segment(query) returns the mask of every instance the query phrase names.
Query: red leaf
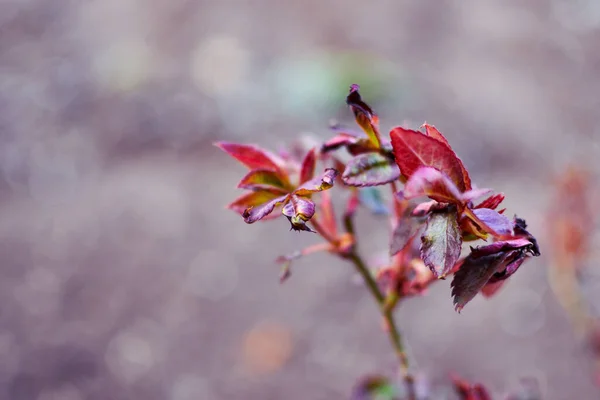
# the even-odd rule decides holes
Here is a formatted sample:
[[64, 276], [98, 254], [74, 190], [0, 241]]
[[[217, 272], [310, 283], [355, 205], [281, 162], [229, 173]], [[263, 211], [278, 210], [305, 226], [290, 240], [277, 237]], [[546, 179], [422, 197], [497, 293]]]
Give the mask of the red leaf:
[[350, 107], [354, 114], [356, 121], [367, 134], [375, 146], [379, 148], [381, 146], [381, 142], [378, 129], [378, 116], [373, 111], [370, 106], [363, 102], [359, 93], [360, 88], [358, 84], [354, 84], [350, 86], [349, 96], [348, 94], [346, 101]]
[[410, 199], [425, 196], [427, 196], [436, 201], [446, 203], [461, 204], [461, 194], [455, 184], [444, 174], [435, 168], [429, 167], [420, 167], [412, 174], [406, 183], [403, 192], [404, 199]]
[[257, 169], [251, 171], [242, 179], [238, 185], [238, 188], [251, 189], [258, 189], [273, 188], [280, 191], [283, 195], [287, 192], [286, 188], [287, 184], [286, 179], [282, 179], [280, 174], [276, 171], [265, 169]]
[[470, 182], [466, 182], [461, 165], [461, 162], [452, 149], [451, 149], [441, 142], [420, 132], [400, 127], [396, 127], [390, 132], [391, 140], [396, 161], [403, 175], [408, 178], [421, 167], [432, 167], [446, 174], [454, 182], [461, 192], [470, 189]]
[[[422, 127], [424, 127], [427, 135], [434, 138], [443, 143], [450, 149], [452, 150], [450, 144], [440, 131], [432, 125], [430, 125], [425, 122]], [[461, 168], [463, 177], [465, 184], [467, 190], [471, 189], [471, 185], [472, 185], [470, 177], [468, 172], [461, 160], [457, 158]]]
[[287, 200], [289, 195], [284, 195], [271, 200], [267, 202], [260, 205], [250, 207], [246, 209], [243, 213], [243, 217], [245, 222], [249, 224], [253, 223], [263, 218], [268, 215], [273, 211], [275, 207], [283, 203]]
[[331, 168], [327, 168], [321, 176], [306, 182], [293, 192], [297, 195], [304, 196], [309, 195], [313, 193], [318, 192], [329, 189], [333, 186], [335, 179], [338, 174], [337, 170]]
[[329, 231], [333, 236], [337, 236], [337, 226], [333, 206], [330, 195], [328, 191], [324, 191], [320, 196], [320, 201], [319, 212], [320, 210], [319, 218], [325, 230]]
[[452, 378], [454, 385], [454, 387], [461, 400], [492, 400], [491, 396], [487, 390], [484, 386], [480, 384], [476, 384], [472, 385], [467, 381], [453, 374]]
[[346, 205], [346, 207], [344, 213], [344, 217], [345, 219], [353, 217], [357, 210], [360, 204], [360, 198], [357, 190], [352, 190], [351, 194], [348, 199]]
[[300, 185], [308, 181], [313, 178], [315, 170], [316, 164], [316, 151], [313, 147], [306, 155], [302, 163], [301, 171], [300, 176]]
[[234, 143], [221, 141], [214, 144], [224, 151], [250, 169], [267, 169], [276, 171], [280, 171], [280, 162], [279, 157], [272, 153], [257, 146]]
[[438, 278], [444, 278], [453, 268], [460, 256], [462, 241], [461, 232], [457, 220], [458, 216], [455, 208], [446, 212], [438, 212], [430, 214], [427, 220], [427, 225], [421, 237], [421, 257], [423, 261]]
[[351, 186], [361, 187], [383, 185], [391, 182], [399, 178], [400, 172], [394, 161], [378, 153], [373, 152], [360, 155], [355, 157], [347, 163], [342, 179], [345, 184]]
[[505, 196], [503, 193], [498, 193], [496, 194], [491, 196], [473, 208], [476, 208], [474, 209], [481, 208], [488, 208], [494, 210], [498, 207], [500, 203], [504, 200]]
[[439, 141], [444, 144], [449, 148], [451, 149], [451, 147], [449, 143], [445, 137], [439, 132], [435, 126], [427, 124], [427, 122], [425, 122], [421, 127], [421, 128], [425, 128], [425, 131], [426, 135], [438, 140]]

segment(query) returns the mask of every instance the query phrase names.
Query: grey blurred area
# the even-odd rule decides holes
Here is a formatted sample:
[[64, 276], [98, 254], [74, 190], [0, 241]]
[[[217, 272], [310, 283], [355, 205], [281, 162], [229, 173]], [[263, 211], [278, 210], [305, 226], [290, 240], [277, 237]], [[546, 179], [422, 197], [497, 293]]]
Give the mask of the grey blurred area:
[[[12, 400], [152, 399], [211, 400], [346, 399], [357, 379], [369, 373], [393, 374], [396, 360], [380, 327], [377, 309], [348, 264], [322, 253], [297, 262], [290, 280], [280, 286], [275, 258], [319, 241], [314, 235], [292, 233], [283, 219], [250, 225], [223, 207], [240, 193], [235, 187], [245, 170], [211, 144], [215, 139], [256, 143], [275, 150], [307, 132], [326, 139], [330, 118], [352, 123], [344, 102], [349, 84], [360, 83], [363, 96], [380, 115], [383, 131], [404, 122], [416, 128], [426, 120], [444, 132], [471, 172], [475, 184], [506, 193], [508, 213], [525, 217], [541, 245], [542, 257], [529, 261], [493, 299], [476, 298], [460, 315], [453, 311], [448, 280], [439, 283], [423, 297], [407, 301], [397, 312], [418, 378], [427, 384], [431, 399], [454, 399], [445, 385], [451, 372], [488, 386], [497, 399], [514, 390], [521, 378], [535, 378], [545, 399], [599, 399], [592, 356], [571, 328], [548, 286], [547, 207], [552, 197], [554, 177], [568, 164], [577, 164], [597, 174], [600, 168], [600, 3], [595, 0], [507, 1], [419, 1], [129, 0], [0, 0], [0, 398]], [[361, 212], [361, 249], [374, 255], [387, 252], [387, 221]], [[600, 295], [592, 293], [591, 301], [600, 304]]]

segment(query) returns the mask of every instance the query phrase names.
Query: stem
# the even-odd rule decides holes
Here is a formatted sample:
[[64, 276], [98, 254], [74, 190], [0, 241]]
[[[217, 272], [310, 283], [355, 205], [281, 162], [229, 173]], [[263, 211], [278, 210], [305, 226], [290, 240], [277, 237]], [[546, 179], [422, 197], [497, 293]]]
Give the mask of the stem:
[[[396, 324], [392, 309], [385, 307], [385, 297], [378, 287], [377, 283], [371, 274], [366, 264], [354, 247], [347, 258], [353, 263], [358, 273], [362, 276], [369, 291], [376, 301], [384, 319], [387, 329], [390, 341], [399, 360], [401, 373], [406, 385], [408, 392], [408, 398], [411, 400], [416, 400], [416, 395], [414, 385], [414, 379], [409, 371], [409, 361], [405, 351], [402, 336]], [[350, 218], [344, 221], [350, 233], [354, 231], [353, 225]]]
[[369, 271], [368, 268], [362, 259], [355, 250], [348, 257], [350, 261], [352, 261], [355, 267], [359, 273], [363, 278], [369, 290], [372, 295], [376, 300], [379, 306], [381, 306], [385, 299], [376, 282]]
[[395, 214], [396, 219], [393, 221], [395, 225], [400, 218], [402, 212], [400, 204], [396, 197], [396, 193], [398, 192], [397, 186], [395, 181], [392, 181], [390, 186], [392, 193], [392, 201], [394, 206]]
[[335, 244], [336, 243], [336, 239], [330, 234], [328, 230], [323, 227], [317, 219], [318, 218], [312, 218], [311, 221], [310, 221], [315, 231], [331, 244]]

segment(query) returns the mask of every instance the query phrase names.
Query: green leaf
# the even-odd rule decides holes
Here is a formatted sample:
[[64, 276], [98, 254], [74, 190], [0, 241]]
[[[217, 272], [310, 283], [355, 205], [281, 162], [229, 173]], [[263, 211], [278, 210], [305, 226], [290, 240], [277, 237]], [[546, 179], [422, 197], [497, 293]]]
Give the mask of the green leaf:
[[359, 187], [383, 185], [391, 182], [399, 178], [400, 174], [400, 170], [392, 159], [388, 158], [381, 154], [376, 152], [371, 152], [354, 157], [351, 161], [349, 161], [342, 176], [342, 180], [346, 185]]
[[373, 375], [364, 377], [356, 384], [353, 390], [351, 398], [353, 400], [395, 400], [399, 398], [399, 392], [396, 386], [386, 377], [378, 375]]

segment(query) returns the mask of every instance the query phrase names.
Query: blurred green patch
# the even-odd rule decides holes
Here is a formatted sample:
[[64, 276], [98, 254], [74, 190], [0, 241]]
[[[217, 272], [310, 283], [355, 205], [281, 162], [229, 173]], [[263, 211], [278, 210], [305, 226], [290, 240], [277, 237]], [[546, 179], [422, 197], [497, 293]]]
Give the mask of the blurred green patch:
[[340, 106], [346, 106], [340, 99], [344, 99], [352, 82], [360, 84], [362, 96], [370, 102], [377, 113], [378, 105], [393, 104], [395, 109], [402, 108], [412, 102], [417, 89], [411, 82], [410, 73], [400, 65], [369, 52], [351, 51], [334, 53], [328, 52], [319, 52], [299, 57], [286, 58], [276, 64], [271, 72], [275, 78], [275, 86], [278, 92], [278, 99], [282, 100], [282, 106], [286, 112], [294, 113], [306, 110], [310, 113], [320, 110], [321, 114], [332, 115], [338, 111]]

